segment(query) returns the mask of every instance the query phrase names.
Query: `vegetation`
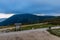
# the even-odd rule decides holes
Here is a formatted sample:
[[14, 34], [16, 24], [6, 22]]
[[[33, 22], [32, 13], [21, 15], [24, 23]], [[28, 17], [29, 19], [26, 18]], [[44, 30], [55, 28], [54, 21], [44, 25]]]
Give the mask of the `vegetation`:
[[51, 27], [57, 26], [55, 25], [44, 23], [37, 23], [39, 24], [34, 24], [26, 25], [22, 25], [21, 28], [17, 29], [16, 30], [15, 25], [5, 26], [1, 26], [0, 29], [7, 28], [13, 28], [11, 29], [7, 29], [7, 30], [12, 32], [13, 31], [20, 31], [27, 30], [36, 29], [43, 28], [47, 28], [51, 29]]
[[6, 28], [10, 28], [15, 26], [13, 25], [11, 26], [0, 26], [0, 29]]
[[53, 25], [49, 25], [45, 24], [43, 25], [37, 25], [29, 26], [23, 27], [20, 29], [25, 30], [33, 29], [42, 28], [46, 28], [50, 26], [55, 26]]
[[59, 29], [55, 29], [49, 30], [47, 31], [50, 32], [52, 34], [57, 36], [60, 37], [60, 27]]
[[47, 24], [44, 24], [40, 25], [29, 25], [24, 27], [20, 27], [19, 29], [14, 28], [10, 31], [18, 31], [29, 30], [33, 29], [44, 28], [49, 28], [50, 26], [54, 26], [56, 25]]

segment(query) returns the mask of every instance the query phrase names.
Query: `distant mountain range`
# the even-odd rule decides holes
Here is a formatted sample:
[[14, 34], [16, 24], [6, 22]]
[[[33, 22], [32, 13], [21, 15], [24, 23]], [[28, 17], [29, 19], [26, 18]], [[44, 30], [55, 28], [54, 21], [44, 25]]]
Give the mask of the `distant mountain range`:
[[56, 17], [54, 16], [38, 16], [31, 14], [17, 14], [15, 15], [14, 15], [11, 17], [1, 22], [0, 21], [0, 26], [4, 26], [13, 24], [18, 23], [27, 24], [38, 23], [41, 22], [39, 23], [46, 21], [46, 20], [50, 20]]

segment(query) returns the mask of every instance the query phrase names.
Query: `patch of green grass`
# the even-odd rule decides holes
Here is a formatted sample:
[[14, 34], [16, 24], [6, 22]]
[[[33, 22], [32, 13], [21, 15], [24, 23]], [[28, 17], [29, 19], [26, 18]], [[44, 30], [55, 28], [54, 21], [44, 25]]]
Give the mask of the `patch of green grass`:
[[49, 30], [47, 31], [50, 32], [52, 34], [57, 36], [60, 37], [60, 27], [59, 29], [55, 29]]
[[0, 26], [0, 29], [5, 28], [13, 27], [15, 26]]
[[[24, 27], [20, 27], [22, 28], [17, 29], [17, 31], [29, 30], [33, 29], [44, 28], [48, 28], [49, 26], [53, 26], [55, 25], [45, 24], [43, 25], [35, 25], [29, 26], [31, 25]], [[12, 31], [16, 31], [15, 27], [13, 30], [12, 28]]]
[[50, 26], [55, 26], [53, 25], [52, 25], [48, 24], [50, 25], [45, 24], [43, 25], [35, 25], [31, 26], [21, 27], [21, 30], [28, 30], [33, 29], [44, 28], [48, 28]]
[[[22, 24], [21, 28], [18, 29], [14, 28], [9, 30], [12, 31], [19, 31], [28, 30], [41, 28], [47, 28], [51, 26], [53, 26], [53, 27], [57, 25], [47, 24], [36, 24], [38, 25], [34, 24], [36, 25], [32, 25], [24, 26]], [[7, 27], [4, 26], [2, 27], [0, 27], [1, 28], [5, 28], [14, 27], [16, 26], [5, 26]]]

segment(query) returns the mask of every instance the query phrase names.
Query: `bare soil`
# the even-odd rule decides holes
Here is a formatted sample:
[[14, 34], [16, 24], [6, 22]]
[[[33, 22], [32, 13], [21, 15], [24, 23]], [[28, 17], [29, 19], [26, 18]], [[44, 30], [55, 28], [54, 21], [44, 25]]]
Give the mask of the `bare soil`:
[[52, 35], [46, 31], [32, 31], [28, 32], [27, 30], [27, 32], [23, 31], [24, 32], [18, 32], [6, 33], [1, 33], [0, 36], [0, 40], [60, 40], [60, 38], [56, 36]]

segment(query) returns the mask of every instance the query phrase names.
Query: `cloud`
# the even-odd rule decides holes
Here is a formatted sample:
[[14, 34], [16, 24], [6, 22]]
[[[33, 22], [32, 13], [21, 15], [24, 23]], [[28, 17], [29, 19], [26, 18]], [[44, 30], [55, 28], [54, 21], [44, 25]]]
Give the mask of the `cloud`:
[[35, 14], [33, 15], [40, 16], [46, 16], [46, 14]]
[[35, 14], [33, 15], [40, 16], [60, 16], [60, 13], [57, 14], [57, 13], [46, 14], [42, 13], [43, 14]]
[[10, 14], [0, 13], [0, 19], [3, 18], [8, 18], [14, 15], [15, 14]]

